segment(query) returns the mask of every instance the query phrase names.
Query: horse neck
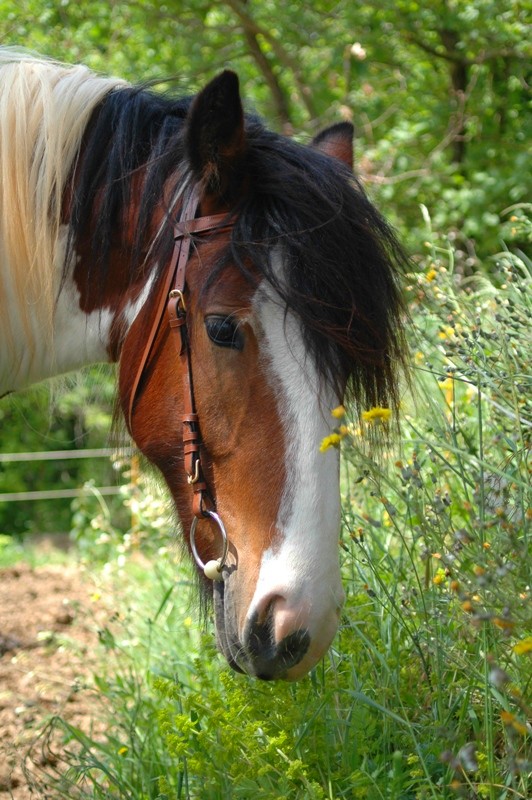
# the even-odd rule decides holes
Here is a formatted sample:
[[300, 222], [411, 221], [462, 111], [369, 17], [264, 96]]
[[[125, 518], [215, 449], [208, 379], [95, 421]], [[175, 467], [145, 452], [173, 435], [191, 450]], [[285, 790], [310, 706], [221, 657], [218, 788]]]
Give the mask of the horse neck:
[[2, 244], [0, 240], [0, 259], [3, 302], [2, 327], [5, 331], [4, 344], [0, 351], [0, 395], [21, 389], [33, 384], [95, 363], [112, 362], [118, 359], [123, 338], [147, 297], [154, 279], [149, 275], [131, 280], [130, 269], [121, 241], [111, 254], [105, 280], [91, 269], [89, 247], [72, 247], [65, 270], [69, 226], [65, 223], [62, 227], [56, 244], [52, 280], [56, 300], [51, 311], [37, 299], [30, 304], [27, 297], [16, 296], [17, 282], [10, 278], [9, 265], [2, 255]]
[[0, 393], [21, 388], [30, 384], [102, 358], [105, 354], [104, 342], [92, 320], [83, 314], [68, 269], [62, 281], [69, 227], [63, 218], [62, 199], [78, 154], [79, 146], [94, 111], [112, 90], [122, 85], [121, 81], [99, 78], [82, 67], [62, 67], [50, 62], [7, 51], [0, 56], [0, 213]]

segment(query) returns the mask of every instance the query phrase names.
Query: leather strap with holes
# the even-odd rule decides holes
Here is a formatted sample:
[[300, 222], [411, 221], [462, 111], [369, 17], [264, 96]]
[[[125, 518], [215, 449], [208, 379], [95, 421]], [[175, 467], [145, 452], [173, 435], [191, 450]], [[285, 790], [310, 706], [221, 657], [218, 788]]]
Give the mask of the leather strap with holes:
[[149, 360], [153, 345], [166, 309], [170, 330], [178, 333], [177, 348], [183, 375], [183, 432], [184, 462], [187, 479], [193, 490], [193, 514], [198, 517], [206, 516], [203, 506], [204, 496], [208, 491], [201, 463], [201, 438], [195, 402], [190, 348], [186, 322], [187, 313], [185, 296], [186, 286], [186, 269], [190, 255], [190, 248], [193, 235], [229, 230], [233, 224], [226, 214], [221, 214], [196, 217], [201, 197], [200, 186], [195, 184], [183, 203], [179, 220], [174, 225], [174, 247], [167, 271], [162, 282], [152, 323], [140, 358], [129, 398], [128, 413], [128, 423], [131, 434], [133, 412], [143, 374]]

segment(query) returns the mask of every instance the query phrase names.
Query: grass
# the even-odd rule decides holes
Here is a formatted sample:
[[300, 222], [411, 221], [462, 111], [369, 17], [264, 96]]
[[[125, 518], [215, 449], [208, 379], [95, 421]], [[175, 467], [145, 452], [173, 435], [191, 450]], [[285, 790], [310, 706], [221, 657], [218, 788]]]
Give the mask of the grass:
[[[104, 581], [123, 571], [125, 578], [124, 610], [110, 630], [102, 632], [102, 673], [94, 676], [95, 714], [102, 713], [104, 732], [91, 736], [57, 718], [48, 725], [63, 732], [66, 743], [55, 772], [39, 773], [47, 797], [114, 798], [289, 799], [439, 800], [457, 798], [508, 800], [530, 797], [532, 768], [529, 696], [531, 680], [530, 591], [530, 435], [532, 419], [529, 331], [531, 312], [529, 263], [505, 251], [494, 258], [492, 281], [480, 276], [468, 281], [453, 275], [453, 252], [433, 235], [408, 286], [416, 401], [405, 398], [400, 449], [374, 460], [368, 452], [366, 431], [349, 420], [330, 419], [343, 453], [342, 567], [347, 596], [340, 632], [328, 656], [308, 678], [297, 684], [264, 684], [230, 673], [214, 650], [212, 633], [197, 635], [196, 610], [190, 607], [190, 574], [166, 551], [164, 509], [145, 488], [124, 499], [132, 513], [132, 529], [124, 540], [104, 510], [94, 523], [80, 505], [75, 518], [82, 555], [105, 562]], [[138, 569], [132, 556], [140, 537], [155, 542], [150, 570]], [[387, 423], [378, 415], [367, 426]]]

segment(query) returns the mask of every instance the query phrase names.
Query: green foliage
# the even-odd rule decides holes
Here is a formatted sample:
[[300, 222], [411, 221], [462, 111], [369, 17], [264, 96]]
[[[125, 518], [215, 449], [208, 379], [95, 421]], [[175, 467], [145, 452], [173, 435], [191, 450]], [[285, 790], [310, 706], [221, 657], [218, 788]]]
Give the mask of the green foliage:
[[[115, 3], [0, 0], [0, 39], [135, 81], [166, 78], [160, 89], [193, 91], [223, 66], [239, 71], [248, 107], [263, 113], [274, 127], [308, 137], [321, 125], [352, 117], [357, 126], [357, 160], [364, 179], [387, 216], [391, 216], [414, 251], [426, 248], [408, 282], [415, 370], [415, 404], [405, 398], [402, 450], [376, 461], [368, 455], [363, 436], [346, 418], [338, 428], [344, 459], [343, 571], [348, 596], [339, 635], [326, 661], [300, 684], [269, 686], [227, 673], [209, 643], [194, 638], [188, 601], [175, 586], [176, 567], [163, 546], [164, 517], [151, 492], [133, 479], [118, 526], [102, 497], [79, 502], [73, 524], [84, 560], [104, 561], [104, 580], [121, 574], [132, 587], [114, 624], [100, 635], [107, 668], [93, 679], [106, 734], [94, 737], [57, 719], [67, 743], [53, 776], [40, 770], [41, 796], [108, 798], [356, 798], [400, 800], [528, 798], [531, 764], [527, 696], [530, 685], [530, 362], [530, 262], [501, 248], [503, 240], [517, 252], [531, 241], [526, 154], [526, 57], [529, 50], [525, 3], [519, 0], [458, 2], [399, 0], [372, 3], [324, 0], [308, 4], [266, 2]], [[2, 403], [1, 449], [39, 449], [51, 423], [32, 395], [24, 404], [22, 421], [14, 422], [11, 404]], [[53, 448], [73, 446], [81, 425], [84, 443], [101, 444], [99, 423], [87, 423], [86, 396], [72, 395], [63, 407], [71, 430], [53, 429]], [[10, 470], [0, 472], [1, 491], [58, 483], [57, 474]], [[28, 529], [27, 510], [7, 517], [0, 508], [0, 530], [6, 533]], [[136, 546], [144, 530], [155, 536], [154, 554], [146, 569]], [[191, 582], [188, 573], [179, 573], [179, 590]], [[447, 238], [427, 231], [429, 219]], [[92, 477], [91, 471], [74, 476], [77, 483]], [[39, 527], [49, 512], [41, 507]]]
[[506, 208], [525, 199], [529, 187], [527, 164], [527, 66], [530, 54], [526, 1], [471, 0], [467, 3], [438, 0], [422, 3], [406, 0], [375, 3], [325, 0], [308, 4], [286, 4], [277, 0], [212, 2], [193, 0], [187, 3], [122, 2], [118, 3], [27, 0], [0, 0], [0, 41], [33, 48], [56, 58], [87, 63], [91, 68], [136, 81], [167, 80], [160, 87], [187, 93], [196, 89], [223, 67], [233, 67], [240, 74], [248, 107], [257, 109], [277, 128], [311, 134], [319, 127], [344, 118], [353, 119], [357, 129], [358, 167], [380, 204], [416, 250], [420, 245], [419, 202], [426, 204], [439, 230], [453, 230], [460, 244], [456, 254], [466, 272], [496, 248], [500, 213]]
[[[0, 43], [25, 47], [64, 61], [81, 62], [98, 71], [119, 75], [131, 81], [161, 81], [155, 88], [183, 94], [197, 89], [223, 67], [233, 67], [240, 75], [247, 106], [263, 114], [271, 126], [309, 138], [319, 127], [345, 118], [354, 120], [357, 130], [357, 167], [376, 201], [414, 251], [419, 250], [426, 234], [418, 211], [420, 202], [427, 207], [437, 230], [450, 231], [457, 273], [494, 272], [493, 261], [486, 257], [500, 247], [501, 215], [505, 240], [523, 248], [530, 243], [530, 228], [510, 219], [527, 219], [523, 203], [529, 187], [526, 119], [528, 107], [526, 64], [530, 50], [526, 3], [521, 0], [459, 2], [398, 0], [373, 3], [331, 0], [302, 4], [232, 0], [153, 3], [52, 0], [0, 0]], [[108, 399], [94, 420], [93, 381], [56, 403], [62, 423], [49, 416], [39, 391], [0, 405], [0, 448], [3, 452], [95, 446], [105, 443], [110, 404]], [[41, 463], [0, 467], [0, 493], [62, 486], [73, 488], [100, 473], [99, 484], [112, 483], [110, 466], [100, 474], [101, 463]], [[43, 502], [0, 506], [0, 531], [10, 534], [68, 529], [69, 501]]]
[[[95, 678], [95, 688], [107, 709], [105, 737], [90, 737], [58, 720], [55, 724], [67, 733], [67, 773], [54, 783], [66, 798], [75, 783], [80, 797], [228, 800], [232, 798], [351, 798], [413, 800], [487, 797], [491, 800], [528, 797], [531, 766], [528, 692], [532, 678], [530, 659], [530, 499], [529, 460], [532, 413], [528, 321], [530, 317], [530, 263], [504, 250], [494, 258], [495, 284], [482, 276], [464, 282], [453, 270], [453, 251], [441, 237], [426, 231], [427, 250], [408, 282], [416, 402], [405, 397], [401, 453], [384, 451], [378, 461], [367, 452], [367, 426], [386, 424], [386, 413], [369, 414], [361, 431], [347, 417], [336, 422], [343, 455], [343, 572], [347, 598], [339, 633], [327, 658], [308, 678], [296, 684], [265, 684], [229, 672], [215, 652], [211, 632], [198, 641], [186, 596], [175, 588], [190, 582], [160, 548], [150, 569], [137, 569], [138, 551], [120, 538], [107, 542], [105, 580], [122, 573], [130, 588], [115, 622], [100, 635], [108, 668]], [[161, 509], [147, 492], [140, 526], [157, 535], [162, 531]], [[87, 561], [99, 556], [101, 543], [91, 543], [90, 534], [85, 544]]]
[[[50, 387], [41, 385], [22, 393], [4, 398], [0, 404], [0, 453], [34, 453], [108, 447], [114, 400], [114, 371], [100, 367], [85, 371], [82, 378], [69, 382]], [[46, 461], [0, 462], [0, 494], [77, 488], [92, 478], [98, 485], [115, 485], [118, 475], [109, 460], [100, 459], [83, 459]], [[71, 500], [43, 500], [0, 503], [0, 533], [21, 538], [28, 534], [68, 532], [71, 525]]]

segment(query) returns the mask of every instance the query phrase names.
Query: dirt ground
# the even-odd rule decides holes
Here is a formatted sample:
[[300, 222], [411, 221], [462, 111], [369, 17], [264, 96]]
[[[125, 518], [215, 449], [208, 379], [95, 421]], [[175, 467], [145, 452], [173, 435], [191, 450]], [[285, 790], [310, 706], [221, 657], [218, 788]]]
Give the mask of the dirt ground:
[[49, 767], [60, 769], [49, 749], [43, 745], [43, 737], [38, 735], [50, 717], [57, 714], [88, 733], [93, 724], [94, 698], [91, 694], [90, 678], [96, 657], [99, 627], [105, 625], [106, 610], [101, 603], [95, 603], [95, 588], [81, 570], [73, 566], [47, 566], [34, 568], [24, 564], [0, 571], [0, 800], [25, 800], [49, 796], [37, 788], [40, 774]]

